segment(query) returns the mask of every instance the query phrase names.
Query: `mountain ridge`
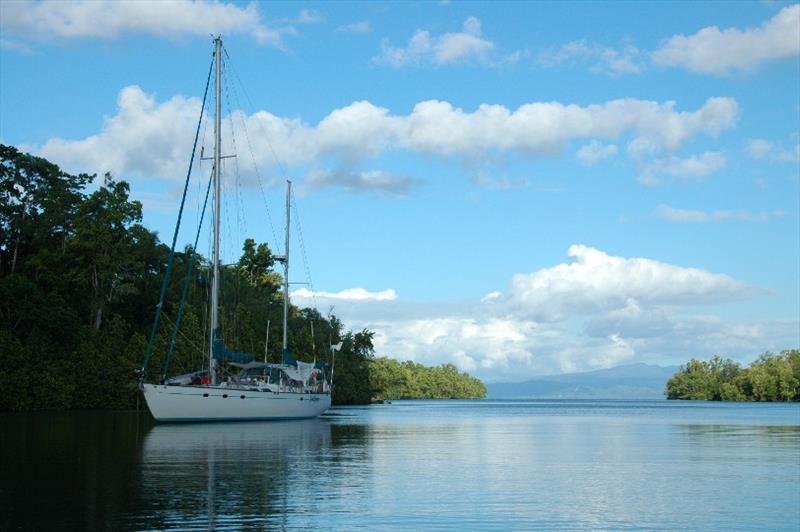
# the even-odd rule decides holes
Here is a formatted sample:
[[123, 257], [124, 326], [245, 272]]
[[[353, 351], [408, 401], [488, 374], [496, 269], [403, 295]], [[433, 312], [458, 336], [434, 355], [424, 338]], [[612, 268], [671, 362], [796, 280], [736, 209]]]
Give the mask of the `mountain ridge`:
[[668, 379], [679, 370], [680, 366], [661, 366], [643, 363], [634, 363], [614, 367], [575, 373], [545, 375], [520, 382], [509, 382], [487, 383], [487, 398], [545, 398], [576, 399], [580, 398], [613, 399], [657, 399], [664, 398], [664, 389]]

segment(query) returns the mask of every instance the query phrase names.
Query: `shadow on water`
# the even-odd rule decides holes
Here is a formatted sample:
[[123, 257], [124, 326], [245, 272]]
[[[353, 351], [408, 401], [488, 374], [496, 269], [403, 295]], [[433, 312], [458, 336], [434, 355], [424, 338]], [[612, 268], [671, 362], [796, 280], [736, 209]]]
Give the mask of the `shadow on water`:
[[3, 428], [0, 432], [0, 509], [0, 529], [40, 530], [91, 529], [111, 529], [116, 516], [128, 506], [131, 492], [135, 487], [135, 470], [141, 443], [152, 424], [149, 414], [109, 412], [50, 413], [8, 414], [0, 417]]
[[155, 425], [148, 414], [108, 412], [3, 415], [4, 428], [0, 437], [0, 464], [3, 474], [0, 483], [0, 530], [134, 529], [186, 530], [199, 529], [283, 528], [303, 522], [303, 515], [324, 515], [324, 503], [342, 484], [332, 481], [334, 476], [360, 472], [354, 465], [369, 459], [367, 431], [363, 425], [334, 426], [328, 419], [275, 422]]

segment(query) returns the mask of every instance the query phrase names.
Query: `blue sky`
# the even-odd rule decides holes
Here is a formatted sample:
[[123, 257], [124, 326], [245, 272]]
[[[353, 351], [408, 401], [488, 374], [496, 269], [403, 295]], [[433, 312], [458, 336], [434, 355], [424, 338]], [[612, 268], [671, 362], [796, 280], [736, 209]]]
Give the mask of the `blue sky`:
[[[538, 374], [591, 369], [635, 362], [667, 364], [719, 354], [747, 362], [763, 351], [800, 346], [800, 5], [782, 2], [557, 2], [250, 3], [236, 2], [32, 2], [11, 0], [0, 4], [0, 140], [48, 158], [71, 171], [110, 172], [130, 182], [133, 196], [143, 201], [146, 225], [170, 239], [212, 49], [210, 33], [222, 33], [230, 59], [223, 108], [225, 150], [238, 156], [226, 162], [223, 256], [233, 261], [248, 235], [279, 249], [271, 228], [280, 233], [284, 178], [294, 180], [312, 286], [295, 290], [295, 302], [334, 309], [350, 327], [375, 330], [377, 353], [432, 364], [451, 362], [487, 380], [518, 380]], [[188, 202], [191, 227], [208, 162], [196, 166]], [[306, 281], [304, 263], [296, 260], [293, 281]], [[211, 150], [210, 124], [202, 141]], [[190, 226], [180, 240], [190, 242]]]

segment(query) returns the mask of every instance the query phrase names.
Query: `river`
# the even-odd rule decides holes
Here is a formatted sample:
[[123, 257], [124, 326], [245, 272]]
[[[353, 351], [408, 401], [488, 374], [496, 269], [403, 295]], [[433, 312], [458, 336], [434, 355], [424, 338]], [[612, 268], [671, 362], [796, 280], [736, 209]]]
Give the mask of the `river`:
[[800, 526], [800, 404], [774, 404], [649, 401], [398, 401], [393, 404], [331, 409], [323, 418], [310, 421], [155, 425], [146, 411], [0, 414], [0, 530], [223, 530], [228, 529], [433, 530], [798, 530]]

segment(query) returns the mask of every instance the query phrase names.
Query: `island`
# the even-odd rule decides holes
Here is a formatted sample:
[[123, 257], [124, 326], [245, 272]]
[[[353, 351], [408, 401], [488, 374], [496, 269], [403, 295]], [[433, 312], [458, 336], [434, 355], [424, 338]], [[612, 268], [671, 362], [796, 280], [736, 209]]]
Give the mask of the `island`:
[[707, 361], [692, 359], [668, 380], [665, 390], [666, 399], [725, 401], [800, 401], [800, 349], [786, 349], [777, 354], [765, 352], [746, 368], [742, 368], [737, 362], [717, 356]]

